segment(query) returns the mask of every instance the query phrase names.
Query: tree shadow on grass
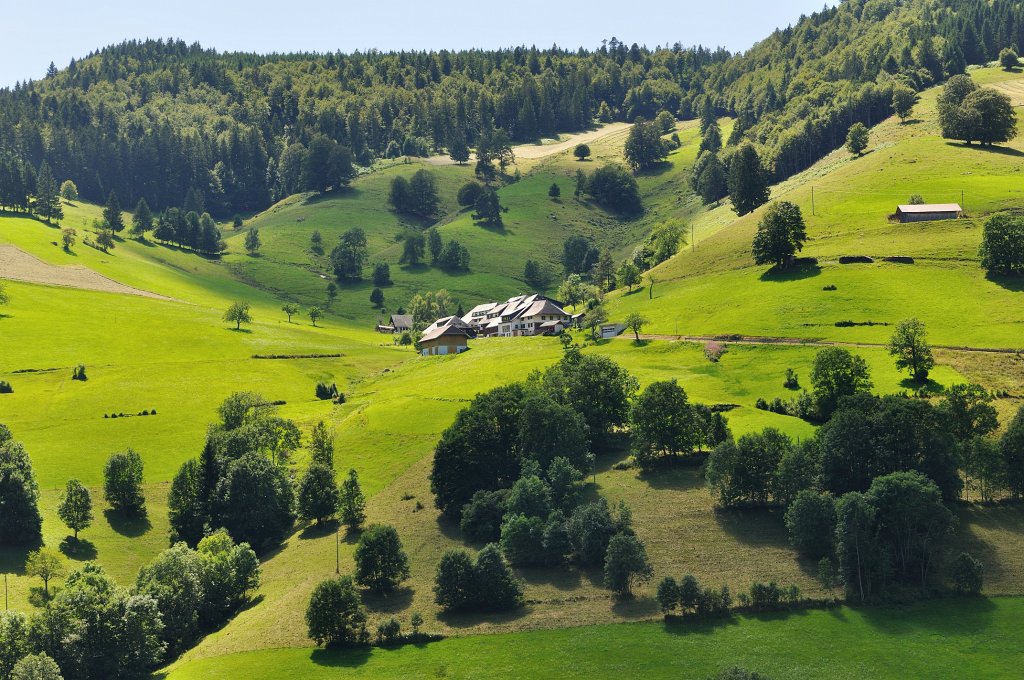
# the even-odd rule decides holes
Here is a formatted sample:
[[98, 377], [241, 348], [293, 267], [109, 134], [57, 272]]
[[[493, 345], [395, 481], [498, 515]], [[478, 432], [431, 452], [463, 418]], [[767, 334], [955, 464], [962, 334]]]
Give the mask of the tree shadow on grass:
[[396, 614], [406, 609], [412, 604], [415, 592], [411, 587], [401, 587], [386, 595], [367, 590], [363, 591], [362, 600], [367, 609], [372, 612], [381, 613]]
[[313, 663], [319, 666], [342, 668], [352, 668], [364, 665], [370, 658], [372, 651], [369, 646], [344, 649], [316, 649], [311, 652], [310, 658]]
[[48, 596], [44, 586], [30, 586], [29, 591], [28, 600], [34, 607], [41, 608], [45, 607], [49, 602], [53, 600], [60, 588], [53, 584], [51, 579]]
[[578, 569], [566, 566], [556, 566], [547, 568], [541, 567], [529, 567], [517, 569], [517, 575], [529, 585], [533, 586], [540, 585], [548, 585], [562, 591], [573, 591], [582, 584], [582, 575]]
[[643, 470], [639, 472], [638, 478], [653, 489], [680, 491], [692, 490], [704, 486], [705, 482], [700, 466], [690, 466], [680, 461], [679, 467], [663, 467], [651, 470]]
[[713, 513], [716, 522], [721, 529], [742, 543], [750, 545], [789, 549], [790, 547], [783, 520], [783, 511], [778, 509], [740, 508], [716, 508]]
[[341, 530], [339, 520], [335, 519], [328, 519], [319, 524], [313, 523], [309, 523], [299, 534], [300, 540], [308, 540], [322, 538]]
[[25, 563], [27, 559], [28, 553], [37, 549], [42, 545], [41, 541], [37, 541], [33, 543], [19, 546], [3, 546], [0, 550], [0, 572], [14, 574], [23, 575]]
[[436, 519], [437, 529], [448, 539], [461, 542], [466, 540], [461, 530], [459, 523], [449, 518], [442, 514], [439, 514]]
[[143, 515], [138, 517], [128, 517], [119, 511], [112, 509], [105, 509], [104, 515], [109, 525], [116, 533], [129, 538], [137, 538], [147, 533], [153, 527], [147, 515]]
[[858, 608], [865, 621], [876, 630], [890, 636], [910, 634], [923, 630], [944, 634], [981, 633], [990, 627], [996, 606], [990, 599], [978, 596], [974, 597], [961, 597], [925, 600], [906, 606], [883, 606]]
[[235, 333], [247, 334], [251, 334], [254, 332], [250, 329], [242, 328], [228, 328], [229, 331]]
[[641, 177], [657, 177], [667, 172], [672, 169], [673, 164], [666, 160], [657, 163], [636, 173], [636, 176]]
[[664, 622], [664, 632], [673, 635], [710, 635], [715, 633], [723, 627], [739, 625], [740, 621], [738, 617], [730, 615], [707, 618], [699, 618], [695, 616], [674, 616]]
[[1009, 147], [996, 145], [990, 146], [983, 146], [976, 144], [968, 145], [962, 142], [946, 141], [947, 146], [952, 146], [964, 151], [972, 151], [1017, 157], [1024, 157], [1024, 151]]
[[999, 579], [1004, 576], [1006, 568], [1000, 557], [1000, 550], [991, 542], [983, 538], [981, 534], [1017, 533], [1024, 522], [1024, 506], [1013, 505], [984, 506], [976, 504], [963, 504], [955, 507], [954, 511], [960, 523], [960, 527], [952, 541], [951, 557], [961, 552], [967, 552], [984, 564], [986, 579]]
[[1024, 292], [1024, 275], [1010, 275], [993, 273], [989, 273], [985, 276], [987, 280], [1007, 290], [1014, 292]]
[[475, 627], [483, 623], [496, 624], [504, 624], [514, 622], [530, 615], [534, 609], [529, 605], [523, 605], [511, 611], [499, 612], [446, 612], [438, 615], [438, 620], [455, 629], [465, 629]]
[[634, 619], [647, 619], [658, 614], [660, 610], [658, 603], [654, 598], [648, 597], [624, 596], [614, 596], [612, 600], [613, 603], [611, 609], [614, 615], [625, 618]]
[[358, 188], [351, 186], [345, 186], [321, 193], [312, 194], [301, 201], [301, 205], [315, 205], [322, 202], [338, 198], [355, 199], [359, 197], [363, 192]]
[[77, 561], [87, 561], [94, 560], [98, 554], [95, 545], [87, 539], [81, 538], [76, 539], [72, 536], [67, 536], [60, 543], [59, 550], [70, 559]]
[[932, 379], [927, 379], [923, 381], [916, 380], [910, 376], [901, 380], [900, 385], [903, 389], [909, 390], [916, 393], [921, 392], [927, 395], [932, 396], [940, 395], [945, 393], [945, 387], [941, 384]]
[[820, 275], [822, 271], [821, 266], [814, 264], [807, 264], [803, 265], [795, 265], [786, 269], [780, 270], [775, 267], [773, 267], [761, 274], [760, 281], [781, 283], [802, 280], [812, 278]]

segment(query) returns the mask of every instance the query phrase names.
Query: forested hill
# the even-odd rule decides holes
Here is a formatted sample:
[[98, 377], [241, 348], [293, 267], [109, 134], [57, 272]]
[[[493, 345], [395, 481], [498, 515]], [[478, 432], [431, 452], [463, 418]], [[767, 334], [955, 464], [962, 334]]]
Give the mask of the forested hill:
[[521, 140], [589, 127], [594, 119], [630, 121], [666, 110], [683, 119], [698, 116], [710, 106], [739, 118], [730, 145], [748, 138], [758, 146], [769, 170], [779, 179], [803, 168], [843, 142], [847, 128], [857, 120], [870, 125], [891, 113], [892, 87], [900, 81], [918, 90], [995, 56], [1002, 47], [1024, 45], [1024, 9], [1021, 2], [1006, 0], [848, 0], [775, 32], [743, 55], [677, 46], [651, 49], [612, 40], [593, 51], [525, 48], [488, 51], [273, 55], [221, 54], [179, 41], [133, 41], [101, 50], [60, 70], [52, 68], [45, 79], [0, 91], [0, 204], [15, 205], [19, 187], [31, 194], [36, 171], [46, 161], [57, 181], [73, 179], [84, 198], [102, 202], [112, 189], [127, 206], [144, 197], [155, 210], [183, 204], [186, 194], [201, 194], [205, 207], [216, 215], [262, 208], [286, 194], [343, 182], [350, 173], [348, 158], [367, 166], [375, 157], [462, 151], [498, 134]]

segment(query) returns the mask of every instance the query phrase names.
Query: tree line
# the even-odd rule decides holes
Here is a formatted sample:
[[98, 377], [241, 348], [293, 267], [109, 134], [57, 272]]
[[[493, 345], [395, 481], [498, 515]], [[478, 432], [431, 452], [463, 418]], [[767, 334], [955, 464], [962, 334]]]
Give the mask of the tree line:
[[1024, 9], [1009, 1], [876, 3], [856, 0], [816, 12], [774, 33], [743, 54], [678, 45], [648, 48], [612, 39], [594, 50], [522, 47], [497, 50], [260, 55], [217, 52], [177, 40], [130, 41], [92, 53], [40, 79], [0, 91], [0, 157], [13, 157], [37, 169], [46, 160], [56, 176], [74, 179], [84, 198], [100, 203], [113, 189], [130, 205], [143, 198], [157, 211], [181, 203], [189, 190], [201, 190], [214, 217], [261, 208], [291, 192], [344, 185], [357, 165], [368, 166], [375, 157], [425, 154], [448, 148], [457, 159], [469, 158], [466, 150], [499, 131], [518, 141], [587, 128], [594, 121], [654, 119], [662, 112], [684, 119], [699, 117], [706, 108], [736, 117], [735, 140], [756, 141], [775, 180], [797, 172], [840, 145], [853, 122], [872, 125], [893, 112], [893, 82], [917, 91], [964, 71], [967, 65], [996, 59], [1004, 47], [1024, 44]]

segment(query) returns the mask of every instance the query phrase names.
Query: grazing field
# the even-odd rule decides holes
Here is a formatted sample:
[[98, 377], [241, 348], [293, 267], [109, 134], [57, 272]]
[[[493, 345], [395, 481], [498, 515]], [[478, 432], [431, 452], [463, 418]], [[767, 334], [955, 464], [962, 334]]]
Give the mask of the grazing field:
[[[650, 318], [649, 332], [694, 334], [739, 333], [855, 341], [884, 341], [890, 332], [884, 327], [835, 328], [836, 321], [895, 323], [914, 314], [927, 324], [933, 343], [987, 347], [1024, 348], [1019, 296], [1023, 288], [1018, 280], [985, 277], [978, 255], [983, 220], [990, 213], [1019, 205], [1023, 195], [1018, 173], [1024, 145], [1020, 139], [992, 150], [965, 146], [940, 138], [935, 104], [938, 88], [924, 92], [912, 119], [903, 124], [893, 117], [873, 128], [868, 153], [858, 159], [843, 149], [831, 154], [806, 171], [773, 188], [772, 198], [796, 202], [803, 211], [809, 236], [801, 255], [817, 258], [819, 263], [776, 275], [752, 264], [750, 245], [763, 209], [736, 220], [728, 203], [700, 214], [694, 221], [696, 249], [687, 249], [652, 272], [657, 281], [653, 300], [645, 293], [616, 294], [611, 309], [614, 318], [636, 311]], [[892, 224], [886, 218], [916, 193], [930, 202], [963, 202], [969, 219], [936, 223]], [[1022, 82], [1019, 75], [988, 68], [972, 72], [979, 82], [1010, 85]], [[839, 265], [839, 256], [866, 255], [876, 259], [875, 264]], [[914, 257], [913, 265], [882, 263], [882, 257]], [[837, 292], [822, 291], [825, 285], [836, 285]]]
[[[932, 343], [979, 348], [1022, 348], [1021, 281], [986, 278], [976, 253], [985, 214], [1021, 203], [1019, 142], [997, 151], [966, 148], [938, 139], [932, 90], [906, 125], [888, 120], [873, 130], [872, 151], [860, 159], [838, 151], [772, 192], [802, 205], [811, 235], [804, 252], [820, 263], [777, 276], [750, 265], [749, 246], [760, 213], [737, 220], [728, 205], [704, 209], [688, 187], [700, 140], [696, 122], [678, 125], [681, 146], [659, 167], [638, 176], [647, 211], [624, 221], [573, 195], [574, 171], [621, 159], [625, 125], [593, 138], [593, 161], [574, 161], [570, 147], [524, 158], [522, 179], [501, 189], [505, 226], [486, 230], [455, 205], [455, 191], [473, 175], [471, 166], [385, 162], [338, 194], [293, 196], [249, 220], [241, 231], [225, 230], [230, 251], [219, 261], [151, 242], [120, 240], [109, 254], [79, 243], [66, 252], [56, 245], [58, 230], [23, 216], [0, 215], [0, 253], [23, 252], [52, 272], [68, 266], [114, 285], [105, 291], [18, 281], [5, 284], [12, 301], [0, 309], [0, 379], [11, 382], [15, 393], [0, 395], [0, 418], [26, 446], [41, 485], [44, 543], [61, 547], [68, 532], [55, 515], [61, 488], [71, 476], [82, 480], [94, 494], [95, 519], [77, 550], [66, 549], [75, 563], [95, 558], [123, 585], [168, 544], [167, 495], [170, 480], [183, 461], [198, 455], [219, 403], [233, 391], [261, 391], [306, 433], [321, 419], [334, 431], [336, 472], [356, 469], [368, 498], [368, 521], [395, 525], [411, 560], [411, 578], [391, 597], [366, 596], [372, 628], [389, 616], [426, 615], [425, 629], [456, 637], [438, 644], [349, 654], [311, 651], [303, 616], [312, 588], [324, 578], [351, 570], [356, 535], [334, 534], [336, 524], [302, 525], [262, 562], [262, 585], [253, 604], [186, 654], [171, 670], [171, 678], [349, 674], [354, 677], [705, 676], [736, 663], [774, 677], [903, 677], [907, 675], [1010, 677], [1019, 665], [1021, 599], [939, 601], [902, 608], [743, 616], [716, 623], [662, 625], [653, 589], [661, 576], [693, 573], [705, 584], [743, 591], [755, 580], [797, 585], [808, 596], [824, 595], [815, 564], [797, 557], [778, 511], [717, 511], [697, 461], [648, 475], [622, 465], [629, 454], [623, 447], [598, 457], [585, 493], [629, 504], [655, 574], [631, 599], [616, 599], [603, 587], [600, 569], [517, 569], [526, 586], [526, 607], [501, 615], [443, 615], [432, 599], [433, 572], [444, 549], [466, 545], [459, 530], [434, 510], [428, 474], [437, 438], [475, 394], [528, 377], [558, 361], [563, 349], [556, 338], [480, 339], [463, 355], [426, 359], [371, 330], [380, 313], [369, 304], [370, 281], [345, 285], [317, 328], [302, 313], [288, 323], [282, 303], [325, 304], [329, 262], [309, 250], [310, 234], [319, 229], [327, 253], [346, 229], [361, 226], [369, 237], [370, 263], [388, 262], [393, 284], [383, 288], [389, 313], [419, 292], [447, 288], [463, 307], [524, 292], [523, 262], [534, 257], [552, 274], [546, 293], [558, 289], [562, 243], [571, 234], [584, 234], [620, 261], [662, 220], [683, 220], [690, 228], [680, 254], [654, 270], [654, 284], [609, 295], [612, 321], [635, 311], [646, 317], [645, 334], [773, 336], [877, 344], [887, 341], [896, 322], [913, 315], [926, 322]], [[758, 399], [788, 399], [799, 393], [782, 386], [789, 368], [807, 389], [817, 347], [729, 344], [719, 362], [708, 361], [700, 343], [616, 339], [594, 342], [577, 332], [583, 351], [610, 357], [636, 376], [641, 386], [675, 377], [696, 403], [724, 405], [734, 436], [773, 426], [800, 440], [815, 433], [808, 422], [754, 408]], [[428, 265], [400, 266], [400, 233], [429, 225], [397, 215], [385, 204], [390, 180], [423, 167], [436, 174], [442, 203], [436, 227], [444, 239], [457, 238], [472, 253], [469, 273], [450, 274]], [[987, 595], [1020, 595], [1024, 586], [1024, 507], [961, 504], [955, 545], [984, 559]], [[996, 404], [1004, 423], [1020, 404], [1024, 366], [1019, 353], [987, 354], [945, 349], [923, 390], [934, 397], [953, 384], [974, 380], [1002, 395]], [[128, 523], [106, 510], [101, 490], [103, 461], [130, 446], [145, 460], [147, 519]], [[914, 192], [934, 201], [959, 200], [963, 189], [969, 220], [897, 226], [885, 218]], [[878, 395], [918, 391], [882, 347], [860, 347]], [[37, 581], [23, 575], [27, 549], [2, 549], [0, 567], [10, 578], [11, 607], [28, 610], [38, 605]], [[87, 234], [99, 207], [67, 204], [65, 224]], [[250, 302], [254, 321], [239, 331], [221, 318], [228, 303]], [[340, 406], [313, 398], [317, 381], [335, 382], [347, 399]], [[245, 255], [243, 230], [257, 226], [263, 246], [256, 257]], [[978, 79], [1012, 89], [1021, 79], [988, 69]], [[300, 448], [287, 465], [296, 476], [306, 468], [308, 453]], [[256, 355], [341, 354], [337, 357], [269, 360], [255, 357]], [[839, 265], [840, 255], [875, 256], [874, 264]], [[881, 262], [890, 255], [915, 257], [913, 266]], [[71, 370], [85, 364], [89, 380], [71, 381]], [[558, 201], [546, 194], [553, 181], [562, 189]], [[127, 287], [169, 299], [123, 294]]]
[[594, 626], [452, 639], [421, 646], [406, 646], [398, 649], [346, 652], [300, 649], [279, 649], [237, 654], [180, 665], [168, 674], [168, 680], [217, 679], [244, 676], [255, 679], [288, 676], [310, 678], [491, 678], [528, 677], [593, 678], [706, 678], [736, 665], [781, 680], [828, 677], [837, 679], [926, 677], [939, 679], [1016, 677], [1024, 660], [1019, 642], [1023, 634], [1024, 600], [1017, 598], [967, 600], [940, 600], [910, 606], [737, 616], [723, 621], [672, 624], [652, 623]]

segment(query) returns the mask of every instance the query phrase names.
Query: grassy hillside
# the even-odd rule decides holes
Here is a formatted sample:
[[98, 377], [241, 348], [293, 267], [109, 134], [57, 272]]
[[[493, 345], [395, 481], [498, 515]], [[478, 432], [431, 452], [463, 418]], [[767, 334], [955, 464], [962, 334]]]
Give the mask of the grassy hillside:
[[950, 680], [966, 676], [980, 678], [1011, 678], [1023, 660], [1019, 644], [1024, 602], [1018, 598], [987, 600], [929, 602], [904, 608], [850, 609], [736, 617], [721, 621], [665, 625], [660, 623], [585, 627], [514, 634], [451, 639], [434, 644], [363, 652], [334, 652], [280, 649], [240, 654], [182, 665], [168, 675], [169, 680], [216, 679], [244, 676], [257, 679], [300, 675], [305, 678], [351, 677], [356, 678], [497, 678], [522, 677], [603, 678], [625, 677], [668, 678], [707, 678], [736, 665], [782, 680], [813, 677], [843, 679], [925, 677]]
[[[836, 328], [836, 321], [895, 323], [913, 314], [927, 323], [933, 343], [987, 347], [1021, 347], [1020, 281], [987, 277], [979, 265], [978, 250], [983, 219], [993, 212], [1021, 205], [1020, 160], [1024, 153], [1024, 141], [1019, 139], [1003, 147], [983, 149], [943, 140], [939, 134], [935, 104], [938, 88], [924, 92], [913, 118], [903, 125], [893, 117], [873, 129], [869, 152], [858, 159], [844, 150], [833, 153], [812, 168], [773, 189], [772, 199], [796, 202], [804, 212], [809, 238], [801, 255], [818, 258], [818, 267], [804, 267], [779, 275], [754, 266], [748, 250], [763, 209], [734, 221], [728, 204], [708, 211], [693, 221], [700, 242], [654, 270], [657, 281], [652, 301], [647, 294], [617, 295], [612, 308], [615, 317], [637, 310], [650, 319], [649, 332], [692, 334], [757, 334], [863, 342], [884, 342], [892, 331], [884, 326]], [[916, 193], [933, 202], [963, 202], [970, 219], [937, 223], [893, 224], [886, 217]], [[1021, 76], [993, 69], [971, 71], [980, 83], [1011, 87], [1021, 82]], [[839, 265], [839, 256], [866, 255], [877, 259], [875, 264]], [[913, 266], [880, 262], [888, 256], [915, 257]], [[837, 292], [822, 291], [825, 285], [836, 285]]]
[[[454, 677], [535, 672], [517, 649], [543, 649], [528, 661], [552, 669], [563, 646], [637, 652], [638, 662], [618, 651], [625, 669], [683, 657], [703, 675], [738, 661], [780, 677], [796, 677], [790, 652], [768, 657], [814, 634], [843, 650], [865, 645], [884, 657], [902, 639], [919, 665], [935, 659], [934, 622], [947, 620], [939, 602], [905, 614], [852, 611], [738, 619], [726, 625], [679, 628], [699, 635], [666, 635], [660, 625], [606, 626], [659, 617], [651, 584], [630, 600], [613, 600], [595, 570], [521, 570], [529, 605], [509, 615], [444, 617], [433, 602], [431, 588], [436, 561], [446, 548], [463, 544], [460, 532], [434, 511], [428, 478], [434, 443], [462, 407], [479, 392], [520, 379], [558, 360], [561, 345], [552, 338], [480, 340], [464, 355], [425, 359], [373, 332], [368, 283], [344, 288], [321, 329], [298, 317], [289, 325], [279, 307], [286, 300], [322, 304], [326, 282], [307, 248], [311, 230], [320, 229], [328, 250], [345, 228], [362, 226], [370, 238], [371, 261], [389, 261], [395, 283], [385, 291], [391, 310], [419, 291], [447, 288], [465, 305], [522, 292], [522, 263], [532, 256], [556, 272], [563, 239], [580, 232], [623, 259], [658, 220], [690, 220], [697, 241], [655, 271], [655, 291], [611, 295], [613, 319], [635, 310], [649, 317], [651, 333], [773, 335], [880, 343], [892, 332], [884, 326], [836, 329], [835, 320], [895, 322], [914, 313], [926, 321], [934, 342], [989, 347], [1020, 346], [1020, 285], [984, 278], [976, 260], [981, 217], [1020, 199], [1014, 180], [1022, 145], [1000, 154], [950, 145], [935, 136], [934, 91], [926, 94], [913, 123], [884, 122], [873, 134], [872, 152], [857, 160], [839, 152], [773, 192], [808, 206], [812, 185], [816, 195], [806, 255], [820, 257], [819, 267], [778, 278], [750, 265], [748, 250], [758, 214], [735, 221], [727, 206], [704, 210], [686, 188], [699, 140], [694, 125], [680, 126], [681, 145], [660, 168], [639, 177], [648, 212], [625, 222], [572, 195], [572, 174], [621, 157], [622, 127], [592, 143], [595, 161], [580, 164], [567, 153], [524, 161], [525, 177], [500, 192], [509, 210], [503, 230], [485, 230], [451, 205], [455, 190], [469, 175], [469, 168], [432, 165], [445, 202], [440, 232], [470, 248], [472, 272], [454, 276], [427, 267], [399, 268], [396, 234], [410, 226], [383, 204], [391, 177], [420, 167], [398, 163], [361, 177], [349, 192], [318, 198], [295, 196], [252, 220], [264, 243], [260, 258], [240, 253], [242, 235], [229, 233], [230, 253], [219, 262], [158, 245], [123, 240], [109, 255], [80, 244], [69, 253], [54, 245], [57, 229], [19, 216], [0, 216], [0, 244], [11, 244], [54, 265], [79, 264], [122, 283], [172, 298], [164, 300], [25, 283], [9, 283], [11, 301], [0, 314], [0, 378], [14, 383], [14, 395], [0, 395], [0, 418], [28, 448], [43, 490], [44, 542], [59, 546], [67, 533], [55, 514], [60, 486], [76, 476], [92, 488], [97, 516], [74, 560], [97, 559], [123, 584], [167, 544], [166, 493], [180, 462], [197, 454], [220, 400], [235, 390], [256, 390], [287, 403], [280, 410], [306, 432], [321, 418], [334, 429], [338, 472], [356, 468], [369, 498], [369, 520], [395, 524], [411, 558], [412, 578], [388, 600], [368, 598], [372, 622], [422, 611], [429, 629], [464, 638], [480, 633], [510, 633], [355, 657], [311, 653], [302, 616], [312, 587], [336, 568], [334, 527], [299, 527], [280, 549], [265, 558], [259, 599], [222, 630], [208, 636], [177, 665], [184, 677], [233, 676], [242, 663], [262, 663], [271, 675], [300, 663], [304, 676], [341, 665], [378, 678], [433, 666]], [[658, 578], [691, 572], [707, 583], [743, 590], [754, 580], [775, 580], [820, 595], [815, 566], [796, 558], [779, 514], [717, 512], [697, 467], [650, 476], [614, 466], [629, 454], [620, 450], [598, 459], [587, 493], [628, 502]], [[707, 361], [699, 344], [618, 338], [584, 348], [617, 360], [644, 384], [675, 377], [698, 403], [736, 405], [727, 417], [735, 435], [773, 425], [801, 439], [814, 433], [809, 423], [755, 409], [756, 399], [792, 396], [781, 384], [789, 367], [807, 384], [817, 347], [731, 344], [719, 363]], [[956, 547], [984, 557], [987, 594], [1020, 594], [1024, 579], [1024, 508], [963, 506]], [[105, 511], [100, 489], [102, 464], [108, 455], [131, 445], [145, 458], [149, 519], [128, 525]], [[931, 375], [933, 391], [969, 379], [1019, 398], [1020, 358], [945, 351]], [[971, 220], [907, 226], [889, 224], [884, 217], [915, 191], [934, 201], [956, 200], [963, 185]], [[974, 632], [961, 630], [946, 658], [951, 669], [970, 663], [999, 677], [999, 648], [976, 649]], [[912, 389], [881, 347], [857, 348], [868, 362], [878, 394]], [[11, 573], [11, 605], [29, 610], [33, 582], [22, 573], [26, 550], [0, 549], [0, 568]], [[842, 254], [911, 255], [916, 265], [837, 265]], [[234, 300], [251, 301], [255, 323], [238, 333], [220, 317]], [[1017, 600], [977, 604], [980, 622], [1013, 621]], [[324, 379], [336, 382], [348, 399], [341, 407], [313, 399], [313, 385]], [[65, 224], [85, 232], [98, 208], [69, 205]], [[847, 674], [879, 675], [850, 652], [837, 667]], [[336, 359], [262, 360], [253, 354], [343, 354]], [[564, 674], [590, 674], [606, 652], [594, 651]], [[1012, 86], [1020, 77], [980, 70], [978, 79]], [[153, 409], [158, 416], [104, 419], [103, 413]], [[341, 545], [342, 570], [350, 569], [354, 538]], [[88, 382], [70, 381], [72, 365], [88, 366]], [[470, 660], [481, 653], [499, 660], [482, 670]], [[1014, 635], [1012, 623], [991, 623], [995, 635]], [[560, 202], [546, 196], [552, 180], [563, 188]], [[1004, 418], [1018, 402], [1003, 398], [998, 406]], [[820, 655], [799, 662], [814, 676]], [[305, 467], [302, 450], [290, 461], [296, 473]]]

